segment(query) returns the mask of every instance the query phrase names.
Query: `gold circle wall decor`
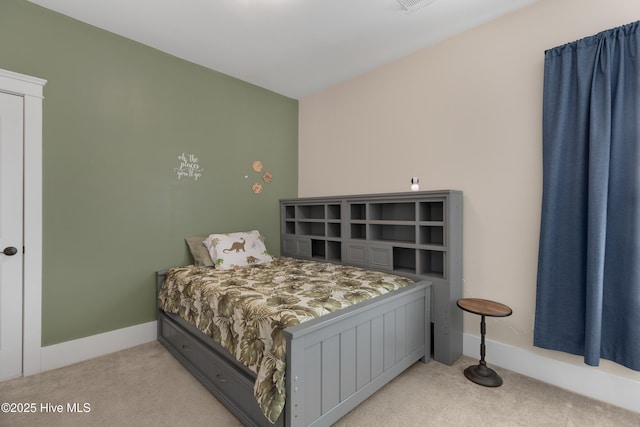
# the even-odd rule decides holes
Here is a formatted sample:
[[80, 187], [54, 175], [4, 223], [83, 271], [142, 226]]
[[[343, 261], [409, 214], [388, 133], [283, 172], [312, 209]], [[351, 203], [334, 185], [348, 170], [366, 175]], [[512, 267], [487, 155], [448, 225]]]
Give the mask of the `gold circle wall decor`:
[[263, 188], [263, 187], [260, 183], [256, 182], [255, 182], [252, 187], [252, 191], [256, 194], [260, 194], [262, 192]]
[[[255, 173], [260, 173], [263, 169], [263, 163], [259, 160], [254, 160], [251, 165], [252, 169]], [[257, 181], [252, 184], [251, 190], [252, 188], [253, 193], [257, 194], [261, 194], [264, 189], [263, 185]], [[265, 171], [262, 175], [262, 181], [267, 184], [271, 183], [273, 179], [272, 173]], [[244, 178], [249, 178], [246, 174]]]

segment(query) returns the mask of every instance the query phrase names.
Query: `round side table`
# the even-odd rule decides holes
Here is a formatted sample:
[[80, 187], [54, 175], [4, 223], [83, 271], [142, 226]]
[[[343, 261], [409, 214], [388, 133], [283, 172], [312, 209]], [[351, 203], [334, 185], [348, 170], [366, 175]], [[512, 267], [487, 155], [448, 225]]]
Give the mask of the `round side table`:
[[486, 325], [485, 320], [485, 316], [496, 317], [506, 317], [512, 314], [512, 309], [503, 304], [489, 300], [473, 298], [462, 298], [457, 301], [457, 305], [463, 310], [481, 316], [481, 339], [480, 352], [481, 358], [478, 365], [474, 365], [467, 367], [464, 371], [465, 377], [471, 381], [478, 384], [489, 387], [497, 387], [503, 384], [502, 378], [492, 369], [486, 366], [485, 355], [486, 350], [485, 343]]

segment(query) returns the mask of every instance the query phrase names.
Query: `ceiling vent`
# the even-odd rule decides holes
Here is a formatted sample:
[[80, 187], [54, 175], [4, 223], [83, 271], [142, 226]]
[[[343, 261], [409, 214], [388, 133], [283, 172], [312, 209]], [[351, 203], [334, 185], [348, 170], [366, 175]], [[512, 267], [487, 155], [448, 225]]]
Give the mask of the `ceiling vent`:
[[435, 2], [437, 0], [397, 0], [403, 9], [409, 13], [413, 12], [430, 4]]

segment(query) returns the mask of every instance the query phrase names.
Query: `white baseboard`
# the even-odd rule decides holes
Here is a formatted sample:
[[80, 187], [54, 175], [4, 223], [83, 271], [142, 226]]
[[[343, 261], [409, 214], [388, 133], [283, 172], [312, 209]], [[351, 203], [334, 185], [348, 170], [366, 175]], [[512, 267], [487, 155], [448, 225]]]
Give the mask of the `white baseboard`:
[[45, 371], [58, 368], [139, 345], [157, 340], [157, 321], [150, 322], [100, 334], [65, 342], [41, 348], [41, 371]]
[[[640, 413], [640, 381], [638, 381], [604, 372], [595, 367], [575, 365], [546, 357], [531, 351], [490, 340], [486, 340], [486, 360], [488, 365], [493, 365], [507, 369], [564, 389]], [[480, 337], [468, 334], [463, 334], [463, 355], [479, 359], [480, 347]]]

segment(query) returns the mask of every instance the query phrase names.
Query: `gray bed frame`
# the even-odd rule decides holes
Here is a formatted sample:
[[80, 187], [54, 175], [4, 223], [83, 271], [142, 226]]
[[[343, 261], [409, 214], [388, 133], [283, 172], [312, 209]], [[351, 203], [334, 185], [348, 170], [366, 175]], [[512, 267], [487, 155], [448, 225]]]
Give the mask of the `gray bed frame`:
[[[275, 426], [330, 426], [418, 360], [429, 361], [431, 352], [431, 281], [422, 281], [413, 285], [313, 320], [286, 329], [287, 346], [286, 363], [286, 406]], [[160, 309], [158, 315], [158, 340], [215, 396], [246, 426], [273, 426], [262, 413], [253, 395], [255, 374], [239, 362], [224, 348], [180, 317]], [[157, 272], [158, 291], [166, 277], [166, 272]]]
[[[287, 329], [286, 380], [286, 407], [276, 426], [326, 426], [333, 423], [418, 360], [428, 361], [432, 353], [436, 361], [452, 365], [462, 354], [462, 312], [455, 304], [462, 295], [462, 192], [455, 190], [432, 191], [289, 199], [281, 200], [281, 249], [284, 256], [346, 264], [390, 272], [411, 278], [416, 284]], [[159, 310], [158, 338], [193, 375], [201, 381], [245, 425], [271, 425], [258, 407], [253, 394], [255, 374], [239, 363], [229, 352], [179, 317]], [[157, 274], [158, 289], [164, 281], [166, 273]]]

